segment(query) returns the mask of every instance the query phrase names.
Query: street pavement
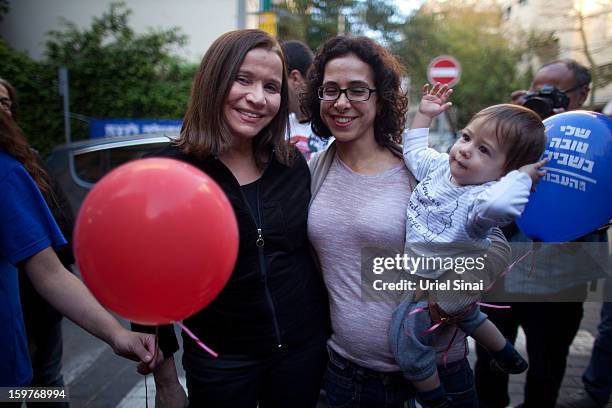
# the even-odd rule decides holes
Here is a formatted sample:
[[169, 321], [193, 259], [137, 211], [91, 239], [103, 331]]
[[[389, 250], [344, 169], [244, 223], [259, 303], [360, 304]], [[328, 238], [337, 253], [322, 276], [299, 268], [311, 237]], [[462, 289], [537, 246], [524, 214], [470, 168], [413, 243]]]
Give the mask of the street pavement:
[[[66, 383], [69, 388], [72, 407], [104, 407], [141, 408], [146, 406], [145, 395], [145, 379], [136, 372], [134, 363], [116, 356], [107, 345], [96, 339], [65, 319], [64, 324], [64, 374]], [[599, 320], [600, 302], [587, 301], [584, 306], [585, 312], [580, 329], [571, 347], [566, 373], [560, 394], [560, 399], [582, 388], [581, 376], [588, 363]], [[510, 377], [511, 406], [515, 406], [522, 402], [522, 394], [525, 378], [524, 374]], [[154, 385], [152, 376], [147, 376], [148, 400], [150, 406], [154, 406]], [[180, 380], [185, 385], [184, 374], [181, 364], [181, 352], [175, 354]], [[522, 354], [526, 356], [524, 335], [521, 331], [517, 340], [517, 347]], [[469, 358], [473, 366], [475, 356], [473, 344], [471, 342]], [[317, 408], [325, 408], [326, 404], [322, 398]], [[612, 401], [607, 407], [612, 408]]]

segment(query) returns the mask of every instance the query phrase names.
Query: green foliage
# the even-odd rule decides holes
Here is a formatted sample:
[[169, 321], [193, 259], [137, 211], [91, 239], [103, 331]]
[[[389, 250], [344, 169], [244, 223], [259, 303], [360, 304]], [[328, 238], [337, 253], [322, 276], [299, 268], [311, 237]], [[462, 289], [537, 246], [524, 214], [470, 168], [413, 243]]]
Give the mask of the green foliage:
[[[315, 49], [326, 39], [338, 33], [338, 23], [340, 14], [346, 15], [347, 11], [352, 7], [355, 2], [354, 0], [291, 0], [276, 6], [276, 10], [279, 16], [278, 27], [278, 35], [279, 39], [284, 40], [294, 39], [304, 41], [311, 49]], [[352, 22], [348, 20], [345, 27], [348, 33]]]
[[[63, 21], [61, 29], [49, 33], [46, 45], [46, 61], [38, 63], [2, 44], [0, 56], [3, 62], [0, 68], [0, 75], [13, 83], [19, 92], [22, 115], [20, 122], [35, 147], [46, 153], [50, 146], [63, 141], [63, 129], [62, 98], [58, 95], [57, 80], [57, 71], [60, 66], [66, 66], [69, 71], [71, 112], [89, 118], [181, 118], [185, 111], [193, 76], [197, 67], [172, 55], [172, 51], [182, 46], [186, 39], [177, 28], [161, 31], [150, 31], [144, 34], [135, 33], [129, 26], [130, 12], [123, 3], [113, 3], [102, 16], [94, 18], [90, 26], [81, 31], [74, 23]], [[71, 120], [73, 139], [87, 138], [88, 126], [86, 122]]]
[[62, 142], [64, 135], [62, 113], [62, 100], [58, 94], [57, 73], [43, 63], [36, 62], [23, 53], [18, 52], [8, 47], [4, 41], [0, 40], [0, 76], [10, 82], [18, 90], [18, 121], [32, 145], [45, 154], [56, 144]]
[[[55, 67], [66, 66], [69, 70], [71, 94], [71, 111], [88, 117], [157, 118], [182, 118], [185, 109], [195, 66], [190, 66], [171, 54], [172, 49], [184, 44], [186, 39], [177, 28], [164, 31], [151, 31], [145, 34], [136, 34], [129, 26], [130, 11], [121, 3], [113, 3], [109, 11], [94, 19], [90, 27], [81, 31], [72, 23], [65, 21], [63, 30], [50, 32], [47, 44], [47, 56], [49, 64]], [[76, 128], [76, 132], [83, 134], [84, 129]]]
[[395, 6], [388, 0], [288, 0], [276, 6], [276, 11], [279, 17], [278, 28], [278, 36], [280, 40], [300, 40], [308, 44], [311, 49], [316, 49], [327, 39], [338, 34], [340, 15], [344, 18], [345, 33], [356, 35], [376, 32], [377, 36], [384, 41], [390, 38], [398, 32], [400, 25], [394, 17], [397, 13]]
[[528, 83], [517, 72], [517, 66], [521, 58], [521, 51], [513, 46], [502, 31], [502, 13], [500, 8], [494, 4], [483, 6], [482, 2], [470, 4], [455, 0], [450, 1], [438, 4], [439, 8], [433, 9], [424, 6], [408, 19], [403, 28], [403, 40], [395, 44], [393, 49], [407, 68], [411, 80], [413, 101], [419, 101], [421, 87], [427, 80], [426, 70], [429, 63], [435, 56], [446, 54], [454, 56], [461, 63], [462, 71], [460, 82], [456, 86], [452, 99], [456, 112], [456, 123], [453, 124], [458, 128], [465, 126], [473, 114], [487, 106], [510, 101], [511, 91], [524, 88]]

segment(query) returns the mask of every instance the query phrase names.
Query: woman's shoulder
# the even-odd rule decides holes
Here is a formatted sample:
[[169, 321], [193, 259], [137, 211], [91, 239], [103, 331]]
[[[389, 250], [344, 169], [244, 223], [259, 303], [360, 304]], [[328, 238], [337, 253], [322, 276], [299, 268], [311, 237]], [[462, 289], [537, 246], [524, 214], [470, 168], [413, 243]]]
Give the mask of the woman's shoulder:
[[15, 158], [11, 155], [7, 153], [0, 150], [0, 182], [4, 180], [8, 175], [16, 171], [21, 170], [26, 172], [21, 163]]

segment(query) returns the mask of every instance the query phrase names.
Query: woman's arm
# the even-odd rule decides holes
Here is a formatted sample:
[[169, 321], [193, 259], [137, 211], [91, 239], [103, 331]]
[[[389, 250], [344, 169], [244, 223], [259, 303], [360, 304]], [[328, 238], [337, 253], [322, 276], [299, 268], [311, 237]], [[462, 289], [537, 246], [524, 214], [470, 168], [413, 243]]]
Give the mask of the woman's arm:
[[[187, 404], [187, 397], [185, 391], [179, 381], [173, 355], [164, 359], [162, 352], [160, 352], [159, 360], [163, 360], [153, 370], [156, 387], [155, 406], [158, 408], [184, 408]], [[143, 374], [147, 372], [146, 367], [141, 363], [138, 370]], [[145, 372], [140, 369], [145, 367]]]
[[152, 362], [155, 351], [155, 341], [154, 336], [140, 333], [135, 333], [126, 329], [100, 305], [81, 281], [63, 267], [52, 248], [48, 247], [25, 260], [24, 268], [38, 293], [59, 311], [87, 331], [109, 344], [118, 355], [138, 361]]

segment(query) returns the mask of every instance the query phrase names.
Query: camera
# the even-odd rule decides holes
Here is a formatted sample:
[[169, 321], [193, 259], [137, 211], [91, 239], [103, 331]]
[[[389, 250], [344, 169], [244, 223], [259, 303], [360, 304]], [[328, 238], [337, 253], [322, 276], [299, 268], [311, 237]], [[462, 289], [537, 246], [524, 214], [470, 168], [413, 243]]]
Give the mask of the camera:
[[538, 114], [543, 119], [553, 115], [553, 109], [562, 108], [567, 109], [569, 105], [569, 99], [566, 94], [555, 87], [551, 85], [545, 85], [539, 90], [527, 94], [523, 103], [523, 106], [532, 110]]

